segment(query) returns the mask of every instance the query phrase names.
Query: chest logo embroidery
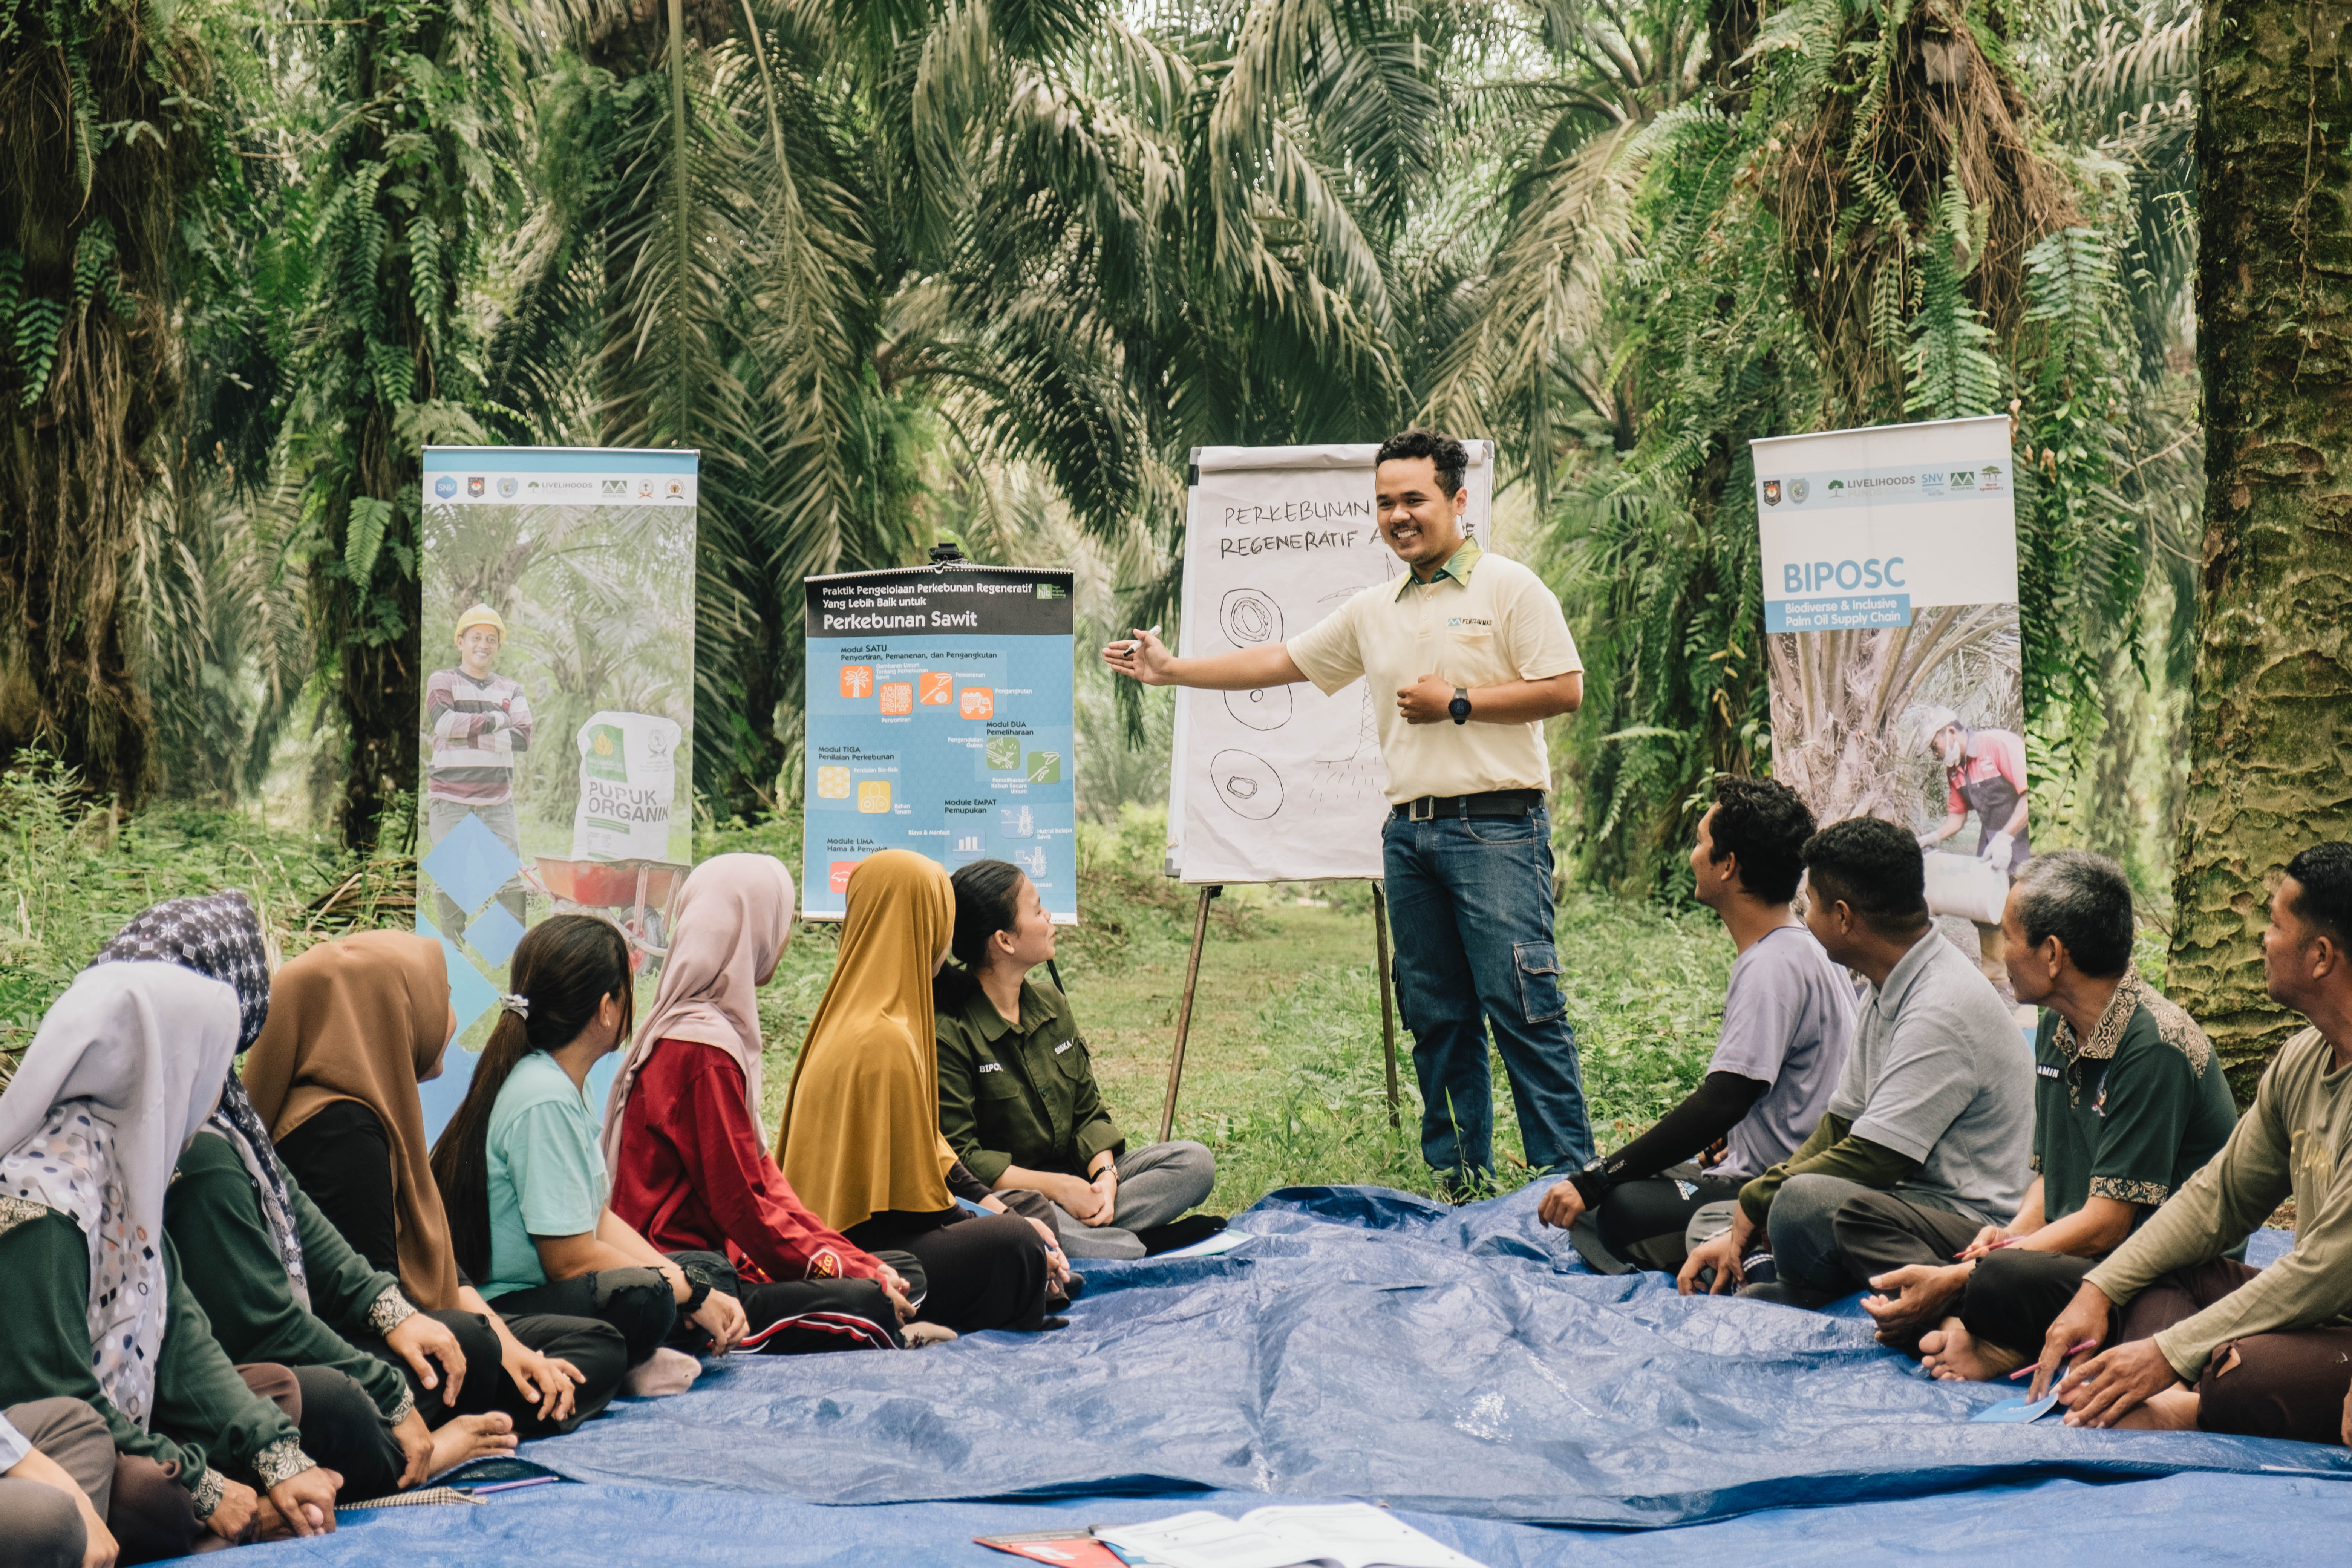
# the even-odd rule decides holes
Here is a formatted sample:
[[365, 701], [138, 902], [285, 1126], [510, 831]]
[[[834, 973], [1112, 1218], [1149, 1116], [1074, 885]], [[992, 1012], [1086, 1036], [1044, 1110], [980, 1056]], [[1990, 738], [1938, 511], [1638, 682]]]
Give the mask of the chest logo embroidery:
[[1075, 1044], [1075, 1040], [1066, 1040], [1056, 1045], [1053, 1047], [1055, 1054], [1058, 1055], [1068, 1050]]
[[1001, 1062], [989, 1061], [979, 1064], [977, 1070], [981, 1073], [996, 1072], [1002, 1072], [1005, 1070]]

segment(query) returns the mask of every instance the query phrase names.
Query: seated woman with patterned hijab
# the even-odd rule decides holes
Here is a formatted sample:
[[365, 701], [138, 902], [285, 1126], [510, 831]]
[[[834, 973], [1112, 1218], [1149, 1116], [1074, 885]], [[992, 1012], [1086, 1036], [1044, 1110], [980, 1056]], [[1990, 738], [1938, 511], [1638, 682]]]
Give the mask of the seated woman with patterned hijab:
[[[299, 1420], [306, 1451], [344, 1477], [346, 1498], [383, 1497], [468, 1459], [512, 1450], [511, 1423], [503, 1413], [456, 1417], [437, 1400], [430, 1420], [413, 1396], [403, 1366], [426, 1389], [464, 1383], [467, 1363], [451, 1330], [405, 1301], [396, 1279], [360, 1258], [310, 1203], [279, 1160], [240, 1079], [227, 1075], [219, 1105], [181, 1156], [166, 1197], [165, 1227], [183, 1261], [184, 1278], [224, 1351], [235, 1363], [274, 1363], [289, 1367], [301, 1391]], [[93, 963], [173, 962], [231, 986], [240, 1003], [239, 1051], [249, 1048], [262, 1030], [270, 1001], [268, 964], [260, 923], [245, 894], [234, 891], [157, 904], [124, 926]]]
[[128, 1563], [185, 1554], [206, 1529], [226, 1542], [283, 1530], [304, 1535], [332, 1530], [339, 1477], [305, 1454], [297, 1423], [254, 1384], [293, 1397], [293, 1376], [279, 1365], [235, 1366], [211, 1334], [163, 1221], [173, 1166], [219, 1103], [240, 1032], [238, 997], [229, 985], [174, 963], [105, 963], [85, 972], [50, 1008], [0, 1100], [0, 1407], [56, 1397], [83, 1400], [106, 1419], [119, 1457], [107, 1522]]

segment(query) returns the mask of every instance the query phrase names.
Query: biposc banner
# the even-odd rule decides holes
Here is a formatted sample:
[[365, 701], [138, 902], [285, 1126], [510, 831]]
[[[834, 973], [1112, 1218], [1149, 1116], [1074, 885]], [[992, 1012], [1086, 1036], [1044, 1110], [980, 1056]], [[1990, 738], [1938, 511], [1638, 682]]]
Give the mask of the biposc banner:
[[2018, 598], [2013, 486], [2006, 416], [1753, 441], [1768, 634], [1909, 626], [1916, 610], [1954, 604], [2015, 604]]
[[1774, 769], [1825, 823], [1858, 814], [1885, 816], [1916, 831], [1927, 847], [1929, 906], [1990, 926], [1999, 921], [2007, 886], [2032, 854], [2024, 738], [2013, 463], [2007, 416], [1993, 416], [1756, 440], [1752, 445], [1771, 702]]

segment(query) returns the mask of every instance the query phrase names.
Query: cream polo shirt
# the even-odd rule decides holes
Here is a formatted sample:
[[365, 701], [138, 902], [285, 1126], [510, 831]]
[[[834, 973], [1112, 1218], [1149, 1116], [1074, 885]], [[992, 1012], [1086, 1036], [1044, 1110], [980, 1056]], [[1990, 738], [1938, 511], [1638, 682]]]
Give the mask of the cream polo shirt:
[[1417, 726], [1408, 723], [1397, 708], [1395, 692], [1433, 671], [1451, 686], [1472, 688], [1547, 679], [1583, 668], [1559, 604], [1536, 574], [1519, 563], [1483, 552], [1474, 541], [1467, 541], [1425, 585], [1407, 572], [1396, 581], [1360, 591], [1328, 617], [1286, 643], [1290, 658], [1327, 696], [1361, 676], [1367, 682], [1388, 775], [1387, 796], [1395, 805], [1427, 795], [1449, 796], [1507, 789], [1550, 789], [1543, 724], [1439, 723]]

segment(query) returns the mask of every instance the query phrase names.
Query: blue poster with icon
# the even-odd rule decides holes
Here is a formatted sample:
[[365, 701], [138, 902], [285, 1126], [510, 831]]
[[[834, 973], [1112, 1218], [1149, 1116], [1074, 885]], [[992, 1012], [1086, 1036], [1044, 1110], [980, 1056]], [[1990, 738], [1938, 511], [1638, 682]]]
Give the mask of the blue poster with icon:
[[1027, 874], [1057, 924], [1077, 920], [1073, 739], [1074, 573], [1062, 570], [982, 566], [958, 560], [929, 567], [812, 577], [804, 584], [807, 668], [803, 913], [814, 920], [843, 916], [848, 879], [860, 859], [886, 847], [913, 849], [952, 869], [986, 858], [1012, 862]]
[[509, 984], [510, 959], [529, 927], [554, 913], [591, 913], [613, 921], [627, 941], [640, 1006], [649, 1004], [667, 942], [667, 921], [690, 862], [698, 456], [695, 451], [426, 447], [424, 454], [421, 583], [417, 931], [443, 946], [457, 1029], [439, 1076], [423, 1086], [428, 1132], [436, 1132], [459, 1103]]

